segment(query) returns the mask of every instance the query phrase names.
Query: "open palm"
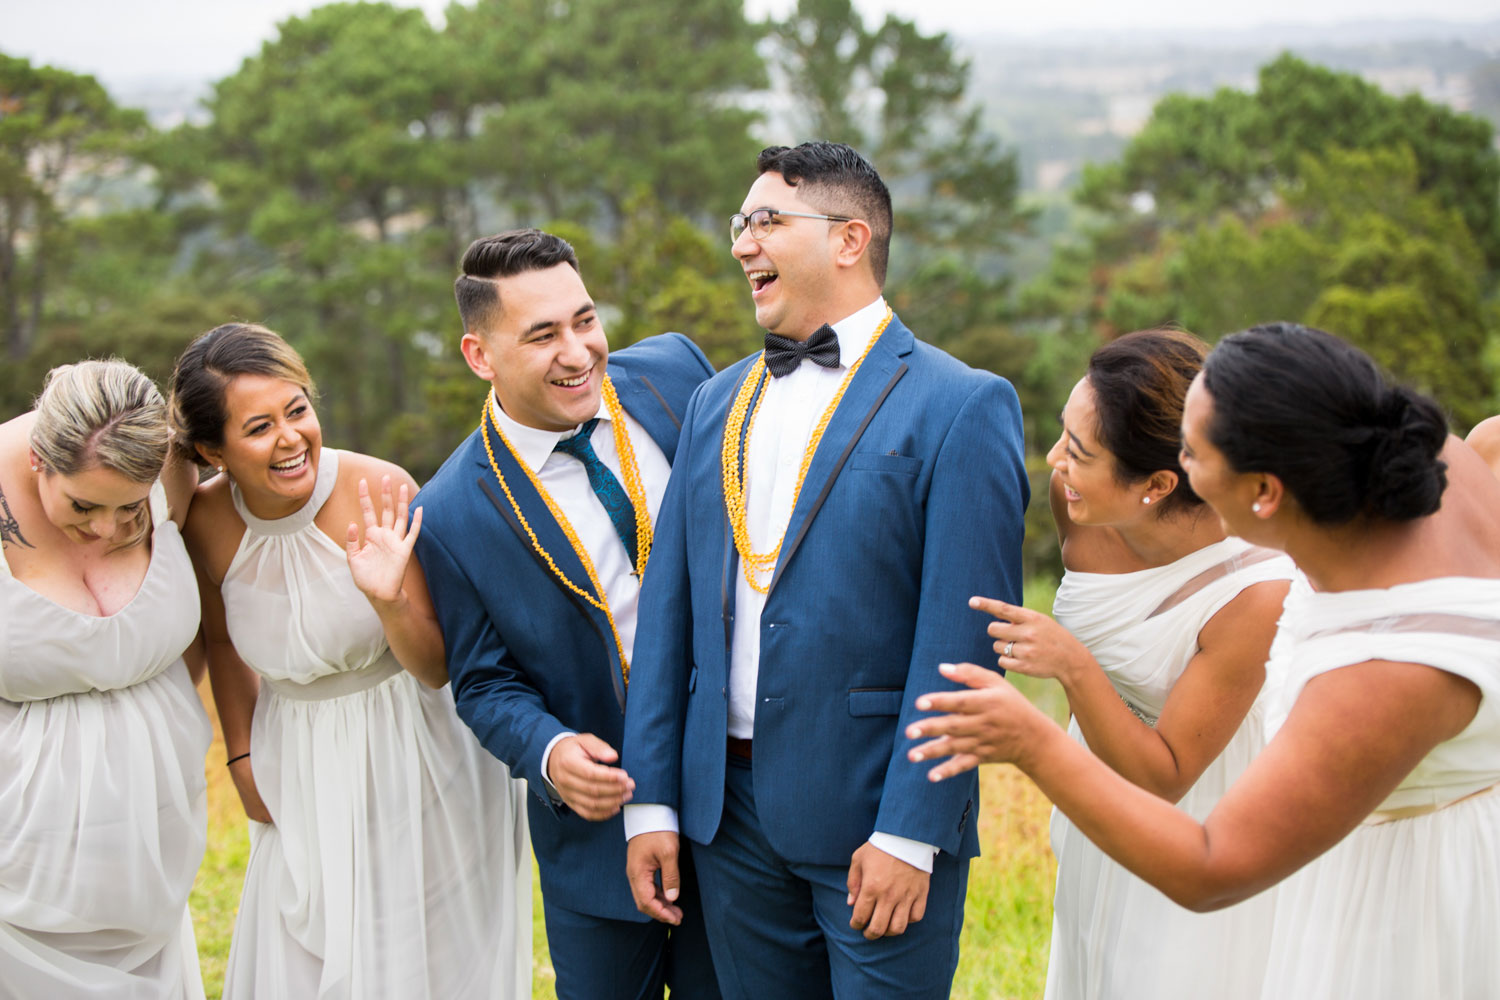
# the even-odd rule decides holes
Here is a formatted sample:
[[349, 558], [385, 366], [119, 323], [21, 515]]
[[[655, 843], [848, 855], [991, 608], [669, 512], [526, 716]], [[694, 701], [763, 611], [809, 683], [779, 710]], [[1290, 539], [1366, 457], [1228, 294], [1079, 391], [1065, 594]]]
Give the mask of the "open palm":
[[359, 526], [351, 521], [348, 527], [346, 550], [352, 577], [359, 589], [373, 601], [390, 603], [400, 599], [405, 576], [415, 541], [420, 531], [422, 511], [419, 507], [408, 521], [408, 486], [403, 482], [393, 498], [390, 476], [384, 476], [381, 483], [379, 512], [372, 501], [367, 481], [361, 477], [358, 484], [359, 501], [364, 523], [362, 538]]

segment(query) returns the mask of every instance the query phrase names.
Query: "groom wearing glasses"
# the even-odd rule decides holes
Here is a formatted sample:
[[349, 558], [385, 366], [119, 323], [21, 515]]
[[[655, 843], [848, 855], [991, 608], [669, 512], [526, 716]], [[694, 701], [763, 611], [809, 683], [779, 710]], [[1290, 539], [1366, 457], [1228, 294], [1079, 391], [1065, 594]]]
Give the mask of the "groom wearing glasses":
[[631, 887], [638, 907], [661, 921], [678, 921], [679, 829], [690, 841], [720, 985], [726, 997], [947, 997], [956, 963], [969, 861], [976, 853], [977, 782], [933, 784], [905, 755], [901, 732], [916, 716], [915, 695], [944, 687], [939, 662], [987, 659], [986, 622], [966, 604], [972, 594], [1021, 594], [1020, 542], [1027, 492], [1018, 397], [1005, 379], [972, 369], [915, 338], [882, 298], [892, 223], [890, 194], [872, 166], [848, 146], [819, 142], [762, 151], [758, 178], [731, 224], [732, 250], [747, 279], [767, 347], [703, 384], [688, 406], [645, 588], [622, 762], [637, 783], [625, 817]]

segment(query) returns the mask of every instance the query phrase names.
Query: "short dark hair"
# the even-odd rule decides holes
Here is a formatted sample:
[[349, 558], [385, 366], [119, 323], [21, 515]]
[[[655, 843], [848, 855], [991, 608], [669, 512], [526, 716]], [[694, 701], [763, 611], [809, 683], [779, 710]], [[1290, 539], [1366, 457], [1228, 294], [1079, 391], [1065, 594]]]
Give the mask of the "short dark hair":
[[529, 271], [548, 269], [562, 263], [570, 265], [577, 272], [581, 270], [573, 246], [560, 237], [532, 228], [504, 232], [475, 240], [464, 253], [461, 264], [462, 273], [455, 281], [455, 296], [465, 332], [479, 332], [500, 306], [499, 291], [494, 279], [506, 278]]
[[1115, 479], [1123, 484], [1139, 482], [1162, 470], [1176, 473], [1178, 486], [1159, 504], [1159, 513], [1173, 513], [1202, 505], [1179, 461], [1184, 400], [1189, 386], [1202, 367], [1209, 345], [1183, 330], [1161, 328], [1132, 332], [1099, 348], [1090, 359], [1086, 374], [1093, 393], [1098, 423], [1096, 431], [1100, 443], [1115, 457]]
[[1209, 355], [1201, 376], [1215, 408], [1207, 437], [1237, 471], [1275, 474], [1316, 524], [1345, 524], [1360, 516], [1406, 522], [1438, 511], [1447, 482], [1446, 464], [1438, 457], [1449, 433], [1444, 413], [1433, 400], [1411, 389], [1388, 381], [1368, 355], [1327, 332], [1290, 323], [1271, 323], [1227, 336]]
[[763, 149], [756, 160], [759, 173], [775, 172], [781, 174], [787, 184], [798, 188], [804, 200], [824, 214], [840, 215], [863, 220], [870, 226], [872, 234], [868, 252], [875, 280], [883, 288], [887, 271], [893, 218], [890, 192], [871, 163], [849, 145], [814, 140], [795, 147], [774, 146]]

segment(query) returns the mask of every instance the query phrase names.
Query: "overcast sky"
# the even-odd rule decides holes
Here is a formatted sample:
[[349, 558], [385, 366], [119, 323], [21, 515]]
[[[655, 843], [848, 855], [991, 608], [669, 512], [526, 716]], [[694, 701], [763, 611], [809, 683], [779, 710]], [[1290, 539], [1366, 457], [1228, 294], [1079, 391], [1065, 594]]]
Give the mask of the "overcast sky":
[[[142, 77], [219, 78], [232, 72], [272, 34], [277, 21], [320, 5], [307, 0], [0, 0], [0, 51], [76, 71], [94, 73], [110, 84]], [[1496, 19], [1496, 0], [1256, 0], [1246, 3], [1206, 3], [1201, 0], [1039, 0], [855, 0], [872, 20], [890, 11], [916, 20], [925, 30], [945, 30], [956, 34], [997, 33], [1031, 36], [1052, 31], [1129, 29], [1230, 28], [1279, 23], [1330, 23], [1339, 21], [1420, 18], [1465, 21]], [[752, 14], [785, 11], [793, 0], [749, 0]], [[415, 4], [439, 19], [448, 0], [422, 0]]]

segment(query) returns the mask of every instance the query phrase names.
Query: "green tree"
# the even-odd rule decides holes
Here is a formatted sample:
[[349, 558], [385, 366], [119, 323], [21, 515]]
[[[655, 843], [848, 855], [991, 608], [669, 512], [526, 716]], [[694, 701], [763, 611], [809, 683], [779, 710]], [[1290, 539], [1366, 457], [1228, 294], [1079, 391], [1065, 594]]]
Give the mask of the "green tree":
[[25, 357], [46, 317], [50, 289], [64, 279], [71, 255], [71, 217], [103, 178], [134, 169], [130, 153], [149, 130], [144, 116], [138, 111], [118, 107], [94, 78], [49, 67], [33, 67], [28, 60], [0, 54], [0, 320], [7, 357], [13, 362]]
[[446, 34], [468, 81], [479, 127], [471, 149], [474, 175], [515, 218], [567, 218], [615, 232], [624, 224], [630, 202], [643, 190], [668, 211], [706, 223], [734, 211], [756, 148], [749, 131], [759, 117], [745, 99], [766, 85], [765, 66], [755, 50], [761, 32], [746, 21], [741, 0], [651, 0], [627, 5], [605, 0], [478, 0], [473, 7], [450, 6]]

